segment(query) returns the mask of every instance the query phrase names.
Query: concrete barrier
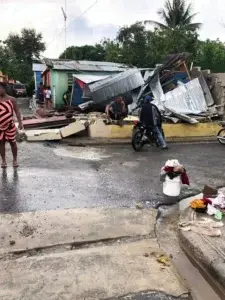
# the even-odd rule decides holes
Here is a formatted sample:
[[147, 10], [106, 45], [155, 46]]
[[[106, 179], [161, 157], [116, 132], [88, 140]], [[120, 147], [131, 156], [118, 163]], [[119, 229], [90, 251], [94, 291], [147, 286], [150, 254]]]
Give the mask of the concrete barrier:
[[[163, 127], [166, 136], [169, 140], [199, 138], [205, 138], [216, 137], [217, 133], [221, 128], [218, 123], [210, 122], [212, 123], [199, 123], [194, 125], [181, 123], [182, 124], [164, 124]], [[97, 120], [89, 126], [89, 137], [94, 138], [120, 139], [131, 138], [133, 126], [133, 123], [121, 126], [115, 125], [107, 125], [101, 120]]]

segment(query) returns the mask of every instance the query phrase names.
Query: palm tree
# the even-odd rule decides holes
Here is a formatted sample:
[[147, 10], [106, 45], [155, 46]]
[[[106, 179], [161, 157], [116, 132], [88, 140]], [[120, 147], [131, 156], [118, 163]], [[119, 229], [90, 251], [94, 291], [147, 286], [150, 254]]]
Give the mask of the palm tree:
[[201, 26], [203, 24], [199, 23], [192, 23], [193, 20], [197, 14], [198, 13], [193, 13], [193, 8], [191, 3], [187, 5], [186, 0], [166, 0], [164, 7], [164, 8], [159, 10], [158, 13], [163, 22], [163, 23], [158, 22], [154, 21], [146, 21], [143, 23], [148, 24], [146, 23], [152, 24], [156, 27], [163, 29], [184, 29], [190, 31], [194, 31], [198, 30]]

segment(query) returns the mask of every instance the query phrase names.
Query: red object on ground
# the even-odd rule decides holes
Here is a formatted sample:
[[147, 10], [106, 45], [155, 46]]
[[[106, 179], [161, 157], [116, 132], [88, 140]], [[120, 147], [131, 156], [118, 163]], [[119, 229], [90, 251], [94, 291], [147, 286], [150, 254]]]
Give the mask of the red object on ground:
[[[180, 174], [181, 176], [181, 178], [182, 184], [189, 185], [190, 185], [190, 182], [187, 174], [184, 168], [184, 172]], [[168, 166], [164, 167], [164, 171], [167, 173], [173, 173], [173, 172], [175, 173], [177, 172], [174, 172], [174, 168], [172, 167], [166, 167]]]

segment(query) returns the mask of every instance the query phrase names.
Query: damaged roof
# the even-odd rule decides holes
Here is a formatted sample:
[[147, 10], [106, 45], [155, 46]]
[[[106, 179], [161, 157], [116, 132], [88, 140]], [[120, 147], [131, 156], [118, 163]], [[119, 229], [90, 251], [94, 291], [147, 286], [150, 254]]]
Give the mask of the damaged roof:
[[112, 98], [113, 97], [124, 94], [142, 86], [144, 84], [144, 80], [142, 76], [140, 71], [138, 69], [134, 68], [135, 69], [130, 69], [123, 72], [119, 74], [112, 76], [109, 77], [103, 80], [90, 84], [89, 87], [92, 94], [92, 96], [95, 102], [100, 102], [105, 101]]
[[107, 75], [90, 74], [89, 74], [73, 74], [73, 78], [77, 79], [87, 84], [95, 82], [101, 80], [108, 78], [110, 76], [109, 74]]
[[130, 68], [126, 65], [117, 63], [108, 62], [90, 61], [82, 61], [68, 60], [48, 59], [44, 59], [46, 65], [50, 68], [57, 70], [70, 70], [83, 71], [104, 72], [120, 72], [125, 70]]

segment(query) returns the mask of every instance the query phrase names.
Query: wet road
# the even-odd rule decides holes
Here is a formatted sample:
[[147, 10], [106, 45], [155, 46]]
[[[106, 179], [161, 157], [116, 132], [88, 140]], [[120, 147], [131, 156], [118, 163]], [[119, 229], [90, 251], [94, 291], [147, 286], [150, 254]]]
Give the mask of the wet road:
[[217, 186], [225, 186], [224, 169], [224, 147], [218, 144], [205, 144], [171, 145], [171, 149], [167, 152], [162, 152], [155, 148], [148, 148], [140, 153], [134, 153], [130, 146], [98, 147], [94, 148], [84, 147], [68, 147], [57, 144], [48, 146], [42, 143], [20, 143], [20, 168], [14, 173], [11, 165], [11, 158], [9, 148], [7, 152], [9, 166], [6, 172], [0, 173], [0, 212], [16, 212], [64, 208], [87, 207], [134, 207], [138, 201], [147, 206], [152, 206], [163, 201], [162, 188], [159, 178], [160, 168], [167, 159], [176, 158], [185, 165], [191, 180], [191, 189], [184, 190], [186, 194], [195, 193], [206, 184]]

